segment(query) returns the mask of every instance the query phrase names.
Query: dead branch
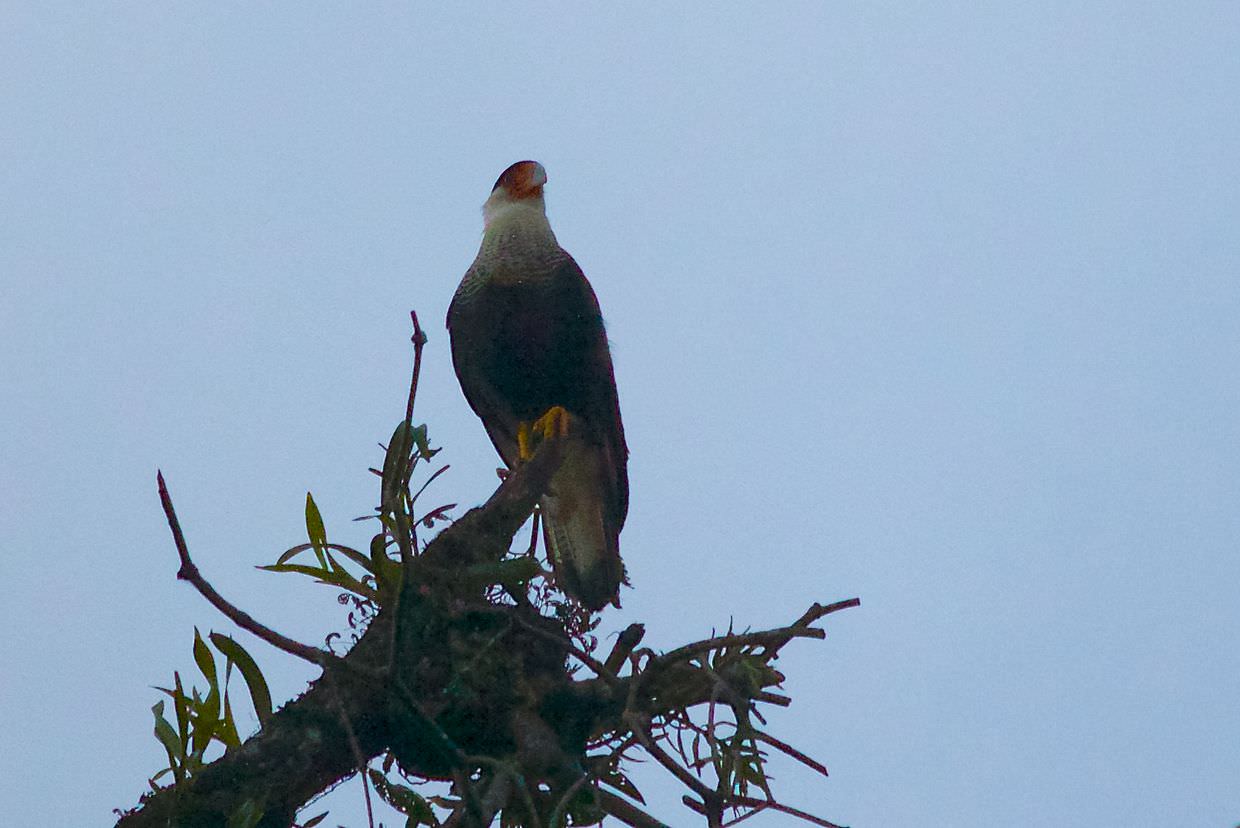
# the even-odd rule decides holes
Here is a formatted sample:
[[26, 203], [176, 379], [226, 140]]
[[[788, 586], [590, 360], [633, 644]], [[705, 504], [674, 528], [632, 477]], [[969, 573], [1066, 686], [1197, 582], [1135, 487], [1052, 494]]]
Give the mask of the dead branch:
[[318, 666], [322, 666], [337, 658], [330, 653], [295, 641], [263, 625], [222, 597], [201, 574], [191, 559], [184, 536], [161, 471], [157, 471], [157, 482], [159, 495], [180, 559], [180, 567], [177, 574], [178, 579], [187, 581], [220, 612], [239, 626], [275, 647]]

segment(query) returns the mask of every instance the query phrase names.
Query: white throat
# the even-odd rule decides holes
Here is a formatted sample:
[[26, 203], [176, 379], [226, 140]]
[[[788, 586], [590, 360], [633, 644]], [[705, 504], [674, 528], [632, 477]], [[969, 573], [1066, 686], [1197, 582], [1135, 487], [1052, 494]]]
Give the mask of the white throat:
[[516, 201], [494, 198], [488, 200], [483, 207], [485, 228], [479, 256], [483, 258], [523, 258], [548, 249], [557, 250], [559, 245], [547, 219], [542, 199]]

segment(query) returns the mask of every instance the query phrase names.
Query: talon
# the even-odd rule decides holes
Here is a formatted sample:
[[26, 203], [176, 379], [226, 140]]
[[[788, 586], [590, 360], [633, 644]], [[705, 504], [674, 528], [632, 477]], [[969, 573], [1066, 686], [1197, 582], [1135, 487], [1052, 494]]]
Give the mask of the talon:
[[534, 423], [533, 428], [541, 432], [544, 440], [556, 437], [566, 437], [569, 432], [570, 414], [561, 406], [557, 405], [551, 407], [545, 414]]

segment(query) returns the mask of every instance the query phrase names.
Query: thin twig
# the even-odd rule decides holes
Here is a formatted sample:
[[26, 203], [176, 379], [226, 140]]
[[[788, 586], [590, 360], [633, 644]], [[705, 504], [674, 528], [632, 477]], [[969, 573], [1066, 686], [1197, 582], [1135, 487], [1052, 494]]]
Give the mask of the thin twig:
[[823, 765], [790, 745], [769, 734], [755, 729], [753, 732], [756, 739], [772, 746], [815, 771], [825, 777], [829, 776], [827, 768]]
[[821, 618], [841, 610], [860, 606], [860, 599], [855, 597], [823, 605], [816, 603], [809, 608], [798, 621], [791, 626], [797, 628], [806, 627]]
[[764, 811], [765, 807], [758, 807], [750, 810], [724, 823], [724, 828], [729, 828], [747, 820], [752, 817], [757, 815]]
[[636, 806], [615, 794], [608, 791], [598, 790], [598, 796], [600, 804], [607, 814], [632, 828], [671, 828], [667, 824], [646, 813]]
[[764, 646], [769, 650], [774, 643], [776, 648], [793, 638], [812, 638], [822, 640], [826, 633], [820, 628], [792, 626], [751, 633], [734, 634], [705, 639], [679, 647], [656, 659], [656, 665], [661, 666], [687, 660], [702, 653], [730, 648]]
[[422, 485], [417, 492], [410, 497], [410, 502], [416, 501], [419, 496], [440, 476], [450, 469], [450, 465], [445, 465], [434, 472]]
[[820, 639], [825, 638], [825, 631], [808, 625], [825, 615], [860, 605], [859, 599], [854, 598], [825, 605], [815, 604], [794, 623], [783, 627], [757, 632], [714, 637], [691, 643], [675, 649], [655, 658], [655, 666], [660, 666], [687, 659], [704, 652], [731, 647], [763, 646], [768, 654], [777, 650], [793, 638], [802, 637]]
[[258, 622], [251, 616], [233, 605], [221, 596], [202, 575], [191, 559], [184, 536], [161, 471], [157, 471], [157, 480], [160, 499], [177, 548], [180, 562], [177, 578], [188, 582], [219, 611], [237, 625], [277, 648], [323, 668], [328, 664], [338, 661], [335, 655], [326, 651], [300, 643], [272, 630]]
[[411, 339], [414, 346], [414, 363], [412, 371], [410, 388], [407, 400], [406, 415], [405, 419], [407, 423], [411, 423], [415, 400], [419, 381], [423, 347], [427, 343], [427, 338], [420, 325], [416, 311], [411, 310], [410, 315], [413, 327], [413, 333]]
[[749, 808], [762, 809], [767, 808], [788, 814], [815, 825], [821, 826], [821, 828], [844, 828], [844, 827], [796, 808], [771, 800], [765, 800], [748, 797], [735, 797], [731, 804]]
[[[388, 673], [393, 671], [402, 636], [402, 627], [400, 623], [402, 595], [412, 576], [413, 560], [416, 549], [416, 523], [410, 523], [411, 517], [407, 510], [412, 510], [412, 502], [406, 503], [402, 493], [408, 492], [408, 478], [412, 472], [411, 468], [402, 470], [393, 504], [383, 504], [384, 508], [390, 508], [396, 533], [396, 537], [401, 563], [401, 584], [393, 597], [393, 617], [397, 620], [394, 625], [388, 662]], [[413, 411], [419, 382], [423, 347], [428, 339], [420, 326], [416, 311], [411, 310], [410, 315], [413, 327], [412, 341], [414, 348], [414, 360], [405, 414], [403, 435], [408, 438], [411, 432]], [[406, 458], [401, 457], [402, 465]]]
[[751, 700], [774, 705], [785, 708], [791, 705], [792, 699], [787, 696], [769, 691], [762, 691], [753, 695]]
[[723, 828], [722, 815], [722, 807], [711, 809], [705, 802], [699, 802], [687, 794], [682, 796], [682, 803], [691, 810], [707, 818], [708, 828]]
[[646, 751], [687, 787], [702, 798], [704, 802], [711, 802], [717, 798], [716, 793], [678, 764], [675, 760], [656, 744], [649, 734], [646, 723], [634, 712], [625, 712], [624, 717], [625, 722]]

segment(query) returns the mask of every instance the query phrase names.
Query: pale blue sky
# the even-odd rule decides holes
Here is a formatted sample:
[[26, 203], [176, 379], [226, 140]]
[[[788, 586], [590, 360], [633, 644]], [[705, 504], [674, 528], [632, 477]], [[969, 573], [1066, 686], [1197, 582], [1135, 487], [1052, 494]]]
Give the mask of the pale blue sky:
[[[1231, 826], [1240, 820], [1240, 325], [1240, 7], [1233, 3], [795, 3], [632, 11], [570, 2], [501, 12], [487, 5], [337, 4], [7, 3], [0, 12], [0, 515], [4, 669], [0, 670], [0, 822], [17, 825], [102, 825], [134, 802], [162, 755], [150, 732], [151, 686], [191, 668], [191, 628], [230, 628], [175, 575], [175, 556], [153, 487], [155, 466], [164, 468], [196, 559], [224, 594], [308, 643], [342, 624], [332, 592], [252, 569], [301, 538], [304, 491], [313, 490], [335, 539], [364, 543], [366, 529], [347, 521], [372, 507], [377, 447], [402, 414], [408, 359], [407, 309], [417, 308], [431, 333], [419, 411], [454, 469], [433, 490], [442, 500], [475, 504], [493, 488], [496, 457], [451, 374], [442, 314], [480, 238], [480, 204], [506, 164], [529, 156], [546, 164], [552, 225], [593, 281], [608, 320], [632, 458], [633, 503], [622, 546], [634, 585], [605, 626], [646, 621], [651, 645], [668, 646], [718, 627], [779, 624], [814, 602], [860, 595], [863, 607], [833, 618], [828, 641], [791, 646], [784, 667], [796, 703], [772, 724], [832, 768], [829, 782], [779, 766], [776, 789], [789, 801], [851, 826]], [[254, 642], [279, 697], [296, 694], [310, 672]], [[353, 782], [328, 800], [338, 820], [360, 826], [361, 794]], [[647, 789], [672, 824], [692, 824], [665, 784]], [[763, 815], [754, 828], [793, 823]]]

